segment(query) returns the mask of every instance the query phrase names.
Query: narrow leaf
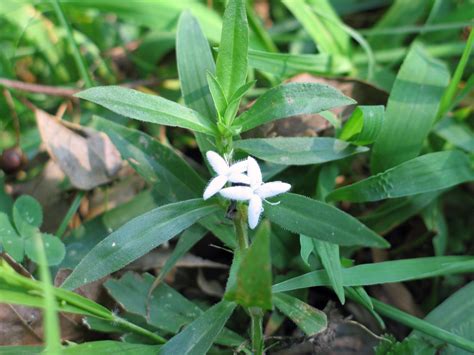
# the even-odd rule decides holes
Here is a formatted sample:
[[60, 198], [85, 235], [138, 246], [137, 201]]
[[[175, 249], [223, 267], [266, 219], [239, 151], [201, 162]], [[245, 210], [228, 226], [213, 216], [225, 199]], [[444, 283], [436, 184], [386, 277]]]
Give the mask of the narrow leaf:
[[342, 159], [348, 156], [368, 151], [366, 147], [358, 147], [343, 141], [328, 137], [310, 138], [303, 137], [299, 138], [289, 138], [279, 137], [277, 138], [247, 139], [236, 141], [234, 147], [260, 159], [274, 163], [284, 165], [302, 165], [319, 164], [331, 161]]
[[[341, 269], [343, 286], [361, 286], [381, 284], [407, 281], [453, 274], [469, 273], [474, 271], [474, 259], [471, 257], [457, 256], [447, 256], [443, 257], [430, 257], [389, 261], [384, 262], [359, 265]], [[325, 270], [319, 270], [302, 275], [282, 282], [273, 286], [273, 292], [285, 292], [297, 289], [320, 286], [330, 286], [330, 281]]]
[[162, 206], [133, 219], [101, 241], [84, 257], [61, 287], [68, 289], [73, 289], [98, 279], [120, 269], [159, 245], [167, 241], [202, 218], [219, 210], [219, 206], [206, 202], [201, 199], [195, 199]]
[[246, 79], [248, 62], [247, 58], [248, 46], [248, 25], [246, 13], [245, 0], [230, 0], [224, 13], [223, 20], [223, 26], [216, 65], [216, 75], [219, 82], [227, 99], [229, 99], [238, 88], [244, 84]]
[[459, 151], [446, 151], [427, 154], [403, 163], [388, 170], [351, 185], [337, 189], [327, 196], [327, 201], [338, 201], [342, 200], [356, 202], [376, 201], [388, 198], [394, 198], [419, 194], [444, 189], [465, 182], [474, 180], [474, 170], [468, 156]]
[[221, 301], [210, 308], [199, 317], [186, 327], [178, 334], [169, 340], [160, 350], [159, 355], [192, 354], [205, 354], [212, 345], [216, 338], [222, 330], [225, 324], [235, 308], [236, 304], [231, 302]]
[[420, 152], [422, 145], [430, 130], [436, 117], [440, 100], [449, 79], [449, 74], [444, 64], [430, 57], [420, 45], [414, 44], [411, 48], [399, 72], [388, 101], [383, 127], [374, 144], [371, 164], [373, 172], [380, 172], [416, 157]]
[[123, 159], [127, 160], [134, 169], [148, 182], [159, 187], [161, 194], [180, 200], [198, 197], [203, 191], [205, 184], [201, 177], [190, 167], [188, 163], [171, 148], [160, 143], [156, 140], [144, 133], [137, 130], [134, 130], [97, 116], [94, 116], [94, 126], [108, 135], [120, 153]]
[[215, 63], [207, 40], [202, 31], [196, 18], [188, 11], [184, 11], [180, 17], [178, 24], [178, 29], [176, 37], [176, 43], [177, 63], [182, 95], [187, 106], [192, 109], [209, 118], [216, 119], [217, 115], [208, 85], [206, 77], [207, 72], [215, 74]]
[[287, 193], [279, 197], [280, 203], [276, 205], [265, 203], [265, 215], [274, 223], [294, 233], [303, 234], [310, 237], [340, 245], [352, 245], [369, 246], [383, 248], [389, 246], [389, 243], [368, 228], [353, 217], [338, 209], [330, 205], [299, 195]]
[[104, 86], [88, 89], [77, 94], [75, 96], [92, 102], [100, 105], [120, 115], [142, 121], [171, 126], [176, 126], [211, 135], [215, 134], [215, 128], [210, 119], [203, 116], [197, 112], [171, 101], [155, 95], [146, 94], [135, 90], [117, 86]]
[[308, 336], [313, 336], [323, 331], [327, 328], [327, 317], [325, 313], [292, 296], [282, 293], [274, 294], [274, 302], [276, 307], [287, 316]]
[[325, 270], [326, 270], [329, 280], [333, 289], [341, 303], [344, 304], [345, 302], [345, 298], [342, 277], [342, 269], [340, 261], [339, 250], [339, 246], [335, 244], [315, 239], [313, 239], [315, 249], [320, 257]]
[[297, 115], [318, 113], [332, 108], [354, 104], [355, 101], [345, 96], [339, 91], [331, 86], [315, 83], [291, 83], [278, 86], [267, 91], [253, 104], [251, 108], [239, 116], [235, 121], [234, 125], [241, 127], [243, 132], [268, 122]]

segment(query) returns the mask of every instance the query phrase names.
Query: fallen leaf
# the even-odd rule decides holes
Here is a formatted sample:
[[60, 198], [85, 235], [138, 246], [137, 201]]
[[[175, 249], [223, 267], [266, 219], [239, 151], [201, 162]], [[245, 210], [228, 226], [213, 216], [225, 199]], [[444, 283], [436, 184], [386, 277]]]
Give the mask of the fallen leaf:
[[89, 190], [108, 182], [115, 176], [122, 166], [122, 160], [118, 151], [107, 136], [103, 133], [84, 127], [61, 121], [41, 110], [36, 109], [35, 114], [39, 131], [43, 142], [50, 156], [55, 160], [62, 170], [68, 177], [74, 187], [85, 190]]

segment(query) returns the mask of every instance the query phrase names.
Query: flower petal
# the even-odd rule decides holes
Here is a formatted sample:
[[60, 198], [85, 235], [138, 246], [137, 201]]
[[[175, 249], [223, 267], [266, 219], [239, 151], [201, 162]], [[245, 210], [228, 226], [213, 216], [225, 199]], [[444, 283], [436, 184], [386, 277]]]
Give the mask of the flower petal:
[[290, 184], [278, 181], [274, 181], [276, 182], [272, 182], [266, 183], [262, 185], [255, 190], [255, 193], [263, 199], [275, 196], [288, 191], [290, 190], [291, 186]]
[[253, 229], [257, 226], [258, 222], [259, 222], [260, 216], [263, 210], [262, 205], [262, 200], [259, 196], [255, 195], [254, 194], [250, 200], [248, 210], [248, 220], [249, 226], [252, 230]]
[[228, 181], [235, 183], [238, 183], [250, 185], [250, 179], [246, 174], [238, 173], [234, 173], [229, 176]]
[[235, 186], [231, 187], [225, 188], [220, 191], [221, 196], [222, 196], [228, 199], [240, 201], [245, 201], [250, 199], [254, 194], [253, 195], [253, 191], [250, 187], [242, 186]]
[[230, 171], [232, 174], [237, 173], [243, 173], [247, 171], [248, 165], [248, 161], [246, 158], [245, 160], [239, 161], [235, 163], [230, 166]]
[[224, 187], [227, 182], [227, 176], [219, 175], [218, 176], [212, 179], [206, 188], [203, 195], [203, 199], [206, 200], [217, 193], [218, 192]]
[[249, 156], [248, 159], [248, 166], [247, 173], [250, 179], [250, 183], [253, 188], [256, 188], [262, 184], [262, 176], [260, 168], [256, 160], [253, 158]]
[[228, 173], [229, 169], [229, 167], [226, 161], [217, 153], [213, 151], [208, 151], [206, 154], [207, 159], [209, 163], [215, 172], [219, 175], [224, 175]]

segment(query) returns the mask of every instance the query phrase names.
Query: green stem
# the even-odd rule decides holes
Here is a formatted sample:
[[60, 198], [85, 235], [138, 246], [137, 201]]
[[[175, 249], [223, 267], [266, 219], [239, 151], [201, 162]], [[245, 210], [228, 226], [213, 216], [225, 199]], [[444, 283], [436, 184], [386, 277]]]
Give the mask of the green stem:
[[114, 320], [114, 321], [117, 325], [123, 329], [128, 330], [136, 334], [142, 335], [155, 341], [159, 343], [164, 344], [167, 340], [164, 338], [148, 330], [138, 326], [122, 318], [118, 317], [117, 316]]
[[73, 35], [71, 28], [65, 17], [58, 0], [52, 0], [53, 7], [60, 22], [63, 27], [65, 28], [68, 42], [71, 47], [72, 53], [80, 74], [87, 88], [93, 87], [93, 82], [86, 68], [85, 62], [75, 41]]
[[251, 325], [252, 337], [252, 349], [255, 355], [259, 355], [263, 354], [263, 329], [262, 325], [263, 313], [262, 309], [257, 307], [253, 307], [249, 309], [249, 311], [251, 317], [252, 327]]
[[84, 191], [78, 191], [70, 207], [57, 230], [55, 235], [59, 238], [61, 238], [66, 230], [69, 223], [71, 219], [76, 212], [80, 205], [80, 203], [84, 195]]
[[38, 254], [38, 259], [39, 273], [41, 281], [41, 286], [43, 293], [44, 311], [43, 309], [44, 321], [44, 329], [46, 345], [45, 353], [49, 355], [61, 354], [61, 341], [59, 321], [57, 310], [57, 304], [52, 284], [50, 272], [47, 263], [47, 259], [41, 235], [39, 233], [33, 236], [35, 242], [35, 246]]
[[453, 345], [470, 352], [474, 352], [474, 342], [436, 326], [426, 321], [413, 316], [391, 306], [372, 298], [372, 302], [374, 306], [374, 309], [382, 315], [397, 321], [407, 326], [433, 337]]

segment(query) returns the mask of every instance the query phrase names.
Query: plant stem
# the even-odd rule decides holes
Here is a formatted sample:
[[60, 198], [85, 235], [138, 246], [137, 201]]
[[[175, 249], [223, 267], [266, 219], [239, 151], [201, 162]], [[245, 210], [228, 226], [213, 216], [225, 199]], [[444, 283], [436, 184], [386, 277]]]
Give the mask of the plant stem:
[[397, 321], [403, 324], [428, 335], [453, 345], [470, 352], [474, 352], [474, 342], [455, 334], [445, 330], [426, 321], [413, 316], [391, 306], [372, 298], [373, 305], [375, 310], [382, 315]]
[[39, 233], [33, 236], [35, 242], [35, 246], [38, 253], [39, 262], [38, 262], [41, 281], [41, 286], [43, 293], [44, 311], [43, 309], [44, 323], [44, 331], [46, 343], [45, 353], [49, 355], [61, 354], [61, 340], [59, 320], [57, 310], [57, 303], [52, 285], [50, 272], [48, 267], [46, 254], [41, 236]]
[[118, 326], [122, 328], [130, 331], [136, 334], [139, 334], [156, 341], [157, 342], [161, 344], [164, 344], [167, 340], [164, 338], [144, 328], [138, 326], [122, 318], [118, 317], [117, 316], [114, 320], [114, 321]]
[[87, 70], [84, 59], [81, 54], [79, 49], [74, 39], [72, 31], [70, 26], [65, 17], [58, 0], [52, 0], [53, 7], [59, 20], [61, 24], [66, 30], [67, 39], [71, 47], [72, 53], [80, 74], [87, 88], [94, 86], [92, 80]]
[[263, 313], [262, 309], [257, 307], [251, 307], [249, 311], [251, 318], [252, 324], [251, 328], [252, 334], [252, 349], [255, 355], [259, 355], [263, 354], [263, 329], [262, 325]]
[[62, 238], [63, 235], [66, 230], [69, 223], [71, 219], [76, 212], [80, 205], [81, 200], [84, 195], [84, 191], [78, 191], [69, 209], [63, 219], [60, 225], [55, 234], [58, 238]]

